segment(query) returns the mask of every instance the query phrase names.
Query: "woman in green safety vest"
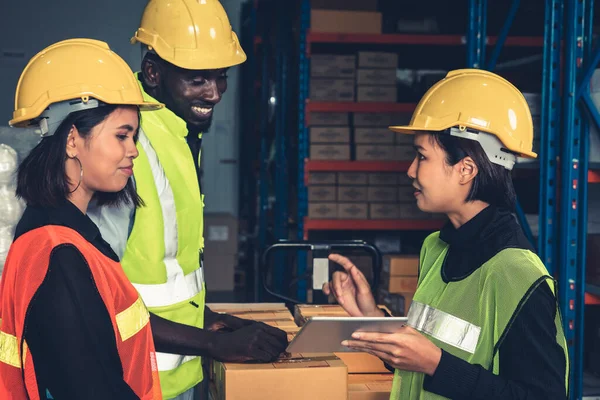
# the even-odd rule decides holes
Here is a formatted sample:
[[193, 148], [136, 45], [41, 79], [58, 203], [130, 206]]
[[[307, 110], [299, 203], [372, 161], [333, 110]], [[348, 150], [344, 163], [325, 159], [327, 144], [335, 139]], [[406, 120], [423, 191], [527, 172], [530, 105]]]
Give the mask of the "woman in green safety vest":
[[[418, 105], [408, 126], [390, 127], [392, 131], [414, 135], [415, 157], [407, 173], [414, 183], [416, 204], [424, 212], [445, 213], [449, 221], [441, 230], [428, 236], [421, 249], [418, 286], [408, 313], [408, 325], [394, 333], [356, 333], [342, 344], [354, 350], [368, 352], [382, 359], [395, 373], [391, 399], [566, 399], [568, 391], [568, 355], [556, 297], [554, 282], [513, 216], [516, 198], [510, 174], [517, 157], [534, 158], [532, 117], [526, 99], [516, 87], [496, 74], [482, 70], [464, 69], [452, 71], [425, 94]], [[337, 272], [322, 290], [335, 298], [351, 316], [381, 316], [364, 275], [345, 257], [333, 254], [329, 258], [343, 267], [346, 272]]]

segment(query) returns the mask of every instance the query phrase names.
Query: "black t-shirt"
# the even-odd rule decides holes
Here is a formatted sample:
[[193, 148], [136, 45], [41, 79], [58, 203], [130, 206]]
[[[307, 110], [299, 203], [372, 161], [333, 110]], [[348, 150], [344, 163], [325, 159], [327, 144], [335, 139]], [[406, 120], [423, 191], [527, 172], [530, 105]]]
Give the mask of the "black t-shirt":
[[[566, 399], [565, 377], [566, 361], [562, 347], [556, 343], [555, 317], [557, 310], [557, 300], [546, 283], [542, 283], [531, 294], [507, 330], [505, 338], [499, 348], [499, 372], [498, 376], [478, 365], [473, 365], [444, 351], [439, 366], [433, 376], [426, 376], [423, 386], [426, 390], [451, 399], [545, 399]], [[503, 249], [516, 248], [534, 251], [511, 212], [490, 206], [457, 230], [449, 223], [440, 231], [440, 239], [449, 244], [449, 249], [441, 271], [443, 280], [447, 282], [463, 280]]]
[[[117, 348], [115, 335], [108, 311], [97, 289], [90, 269], [80, 251], [72, 245], [59, 245], [52, 251], [46, 276], [33, 298], [26, 313], [24, 336], [34, 363], [40, 398], [46, 399], [46, 389], [56, 400], [71, 399], [128, 399], [139, 399], [123, 378], [123, 370]], [[34, 229], [48, 225], [64, 226], [75, 230], [107, 257], [115, 261], [119, 261], [117, 256], [102, 238], [96, 225], [71, 202], [66, 201], [56, 208], [27, 207], [16, 229], [15, 239]]]

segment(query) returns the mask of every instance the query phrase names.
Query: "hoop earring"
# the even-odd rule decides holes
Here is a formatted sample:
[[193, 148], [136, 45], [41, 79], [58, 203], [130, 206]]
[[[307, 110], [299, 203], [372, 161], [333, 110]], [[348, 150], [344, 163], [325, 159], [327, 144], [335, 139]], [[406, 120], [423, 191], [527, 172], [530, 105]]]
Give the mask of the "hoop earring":
[[68, 192], [68, 194], [71, 194], [75, 192], [80, 186], [82, 182], [83, 174], [83, 167], [81, 161], [76, 156], [74, 157], [69, 157], [67, 158], [73, 159], [77, 161], [80, 167], [80, 176], [79, 181], [77, 185], [72, 191]]

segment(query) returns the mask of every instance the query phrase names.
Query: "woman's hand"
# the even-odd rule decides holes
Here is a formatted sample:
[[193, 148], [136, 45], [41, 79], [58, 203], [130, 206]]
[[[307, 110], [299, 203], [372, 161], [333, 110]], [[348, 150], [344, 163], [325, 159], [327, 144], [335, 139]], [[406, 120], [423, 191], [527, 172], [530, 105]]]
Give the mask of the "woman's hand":
[[424, 336], [411, 327], [405, 326], [397, 332], [392, 334], [367, 332], [355, 332], [352, 336], [354, 340], [343, 341], [341, 345], [349, 347], [355, 350], [367, 352], [381, 359], [389, 365], [397, 369], [408, 371], [419, 372], [429, 375], [433, 375], [439, 364], [442, 352], [439, 348]]
[[336, 254], [330, 254], [329, 259], [344, 267], [345, 272], [338, 271], [333, 274], [332, 281], [324, 284], [322, 289], [325, 295], [333, 295], [338, 304], [341, 305], [350, 316], [383, 317], [384, 313], [377, 308], [370, 286], [362, 272], [347, 258]]

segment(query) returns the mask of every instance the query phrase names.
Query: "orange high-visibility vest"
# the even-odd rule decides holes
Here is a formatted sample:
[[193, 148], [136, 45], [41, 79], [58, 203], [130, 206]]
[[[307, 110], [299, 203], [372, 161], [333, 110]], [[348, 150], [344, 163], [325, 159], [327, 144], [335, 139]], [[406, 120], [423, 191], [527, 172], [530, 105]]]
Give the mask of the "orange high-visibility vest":
[[73, 229], [59, 226], [45, 226], [31, 231], [18, 238], [11, 246], [0, 283], [0, 400], [40, 400], [33, 360], [24, 337], [24, 329], [27, 310], [32, 299], [46, 276], [52, 251], [58, 246], [64, 244], [72, 244], [81, 252], [91, 271], [96, 286], [110, 316], [123, 369], [123, 379], [142, 400], [158, 400], [162, 399], [156, 362], [154, 344], [151, 332], [148, 312], [137, 292], [125, 275], [120, 264], [105, 256]]

